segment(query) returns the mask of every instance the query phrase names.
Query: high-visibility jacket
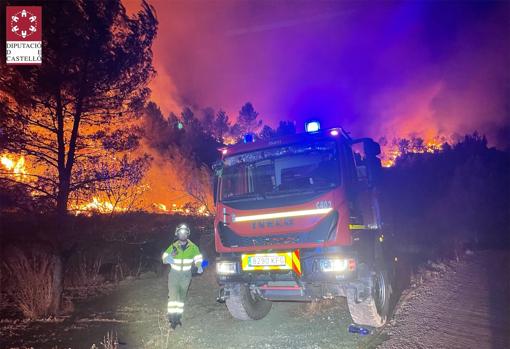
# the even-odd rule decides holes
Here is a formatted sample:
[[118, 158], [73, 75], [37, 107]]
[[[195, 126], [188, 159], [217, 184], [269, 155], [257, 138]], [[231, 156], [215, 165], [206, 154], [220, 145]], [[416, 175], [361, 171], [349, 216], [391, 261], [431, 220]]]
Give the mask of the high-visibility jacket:
[[192, 265], [194, 264], [198, 267], [202, 265], [203, 257], [199, 250], [198, 246], [191, 241], [187, 239], [187, 244], [185, 250], [182, 249], [180, 241], [176, 241], [167, 248], [163, 254], [162, 258], [164, 262], [166, 257], [170, 256], [174, 259], [171, 265], [172, 270], [179, 271], [187, 271], [191, 270]]

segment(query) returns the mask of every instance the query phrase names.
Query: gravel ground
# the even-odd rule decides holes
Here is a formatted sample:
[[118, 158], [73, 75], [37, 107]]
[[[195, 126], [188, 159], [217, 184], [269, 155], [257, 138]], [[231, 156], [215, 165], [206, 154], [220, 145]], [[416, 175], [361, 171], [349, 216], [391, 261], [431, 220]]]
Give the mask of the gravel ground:
[[443, 265], [435, 265], [435, 275], [427, 275], [430, 280], [404, 294], [403, 300], [397, 309], [394, 318], [383, 331], [391, 338], [377, 348], [384, 349], [399, 349], [456, 348], [497, 349], [510, 348], [510, 255], [506, 252], [483, 251], [468, 255], [462, 261], [453, 263], [450, 268]]

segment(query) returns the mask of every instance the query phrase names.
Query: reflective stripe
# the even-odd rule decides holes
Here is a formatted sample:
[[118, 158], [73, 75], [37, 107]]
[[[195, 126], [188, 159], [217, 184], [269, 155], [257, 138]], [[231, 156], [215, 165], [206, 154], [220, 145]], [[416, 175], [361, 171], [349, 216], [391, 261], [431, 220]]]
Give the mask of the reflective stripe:
[[200, 254], [196, 256], [192, 259], [195, 261], [199, 260], [203, 260], [203, 256]]
[[178, 266], [180, 265], [171, 264], [171, 268], [174, 270], [179, 271], [188, 271], [190, 270], [192, 266], [190, 265]]
[[296, 217], [312, 215], [326, 214], [330, 212], [333, 208], [316, 208], [318, 209], [313, 209], [293, 211], [289, 211], [270, 213], [254, 215], [244, 216], [237, 216], [231, 220], [234, 222], [242, 222], [260, 220], [267, 219], [271, 219], [291, 217]]
[[175, 314], [175, 313], [179, 314], [183, 313], [184, 305], [184, 303], [183, 302], [173, 301], [169, 301], [167, 307], [167, 311], [170, 315], [170, 313]]
[[163, 262], [167, 256], [168, 257], [169, 254], [165, 252], [166, 253], [163, 253], [162, 258]]
[[193, 262], [193, 259], [174, 259], [176, 263], [177, 262], [181, 264], [183, 263], [184, 264]]

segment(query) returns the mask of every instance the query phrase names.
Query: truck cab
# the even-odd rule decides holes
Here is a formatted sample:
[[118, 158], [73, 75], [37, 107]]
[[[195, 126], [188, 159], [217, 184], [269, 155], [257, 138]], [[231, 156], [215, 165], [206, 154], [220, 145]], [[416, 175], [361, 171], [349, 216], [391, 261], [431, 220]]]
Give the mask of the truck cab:
[[216, 250], [219, 256], [216, 262], [217, 279], [220, 286], [220, 300], [224, 301], [233, 317], [243, 320], [256, 320], [268, 315], [273, 301], [312, 301], [336, 297], [346, 297], [352, 318], [358, 324], [379, 327], [385, 323], [389, 309], [389, 298], [391, 290], [388, 273], [388, 263], [384, 253], [384, 237], [377, 195], [381, 167], [379, 158], [380, 146], [370, 138], [352, 139], [342, 128], [322, 129], [317, 121], [306, 123], [307, 132], [263, 141], [249, 135], [244, 142], [221, 149], [223, 159], [214, 166], [216, 215], [214, 225]]

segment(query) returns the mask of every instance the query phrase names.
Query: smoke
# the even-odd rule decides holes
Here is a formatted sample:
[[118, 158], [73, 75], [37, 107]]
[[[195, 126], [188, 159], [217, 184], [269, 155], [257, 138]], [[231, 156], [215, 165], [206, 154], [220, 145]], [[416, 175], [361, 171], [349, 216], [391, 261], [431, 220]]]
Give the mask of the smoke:
[[[371, 97], [368, 112], [374, 119], [381, 121], [378, 125], [371, 124], [370, 132], [391, 138], [406, 135], [417, 135], [429, 139], [439, 136], [450, 137], [477, 131], [488, 136], [490, 143], [502, 147], [508, 146], [510, 111], [508, 100], [510, 93], [510, 50], [507, 38], [510, 33], [510, 12], [494, 6], [494, 8], [479, 8], [481, 16], [475, 16], [474, 9], [462, 12], [464, 17], [452, 17], [447, 27], [453, 28], [448, 31], [439, 23], [429, 24], [430, 40], [438, 40], [428, 47], [428, 52], [421, 52], [422, 58], [414, 62], [418, 62], [416, 68], [406, 74], [407, 78], [399, 84], [392, 84]], [[404, 68], [403, 60], [395, 60], [396, 64]]]
[[[161, 107], [165, 115], [186, 105], [222, 108], [234, 118], [243, 102], [251, 101], [265, 122], [274, 126], [281, 120], [295, 120], [298, 125], [310, 118], [320, 118], [326, 127], [342, 125], [355, 136], [392, 137], [420, 136], [425, 138], [470, 133], [476, 130], [488, 136], [490, 144], [502, 147], [508, 146], [510, 78], [510, 49], [508, 39], [510, 32], [510, 2], [368, 2], [224, 1], [214, 2], [152, 0], [160, 23], [153, 54], [159, 75], [152, 84], [153, 98]], [[138, 6], [128, 1], [128, 9]]]
[[[179, 114], [183, 106], [192, 106], [195, 111], [205, 107], [226, 110], [232, 121], [245, 101], [251, 101], [266, 123], [276, 126], [280, 120], [293, 120], [299, 125], [309, 118], [319, 118], [325, 127], [342, 126], [354, 136], [384, 137], [390, 141], [394, 138], [416, 136], [429, 140], [439, 138], [451, 139], [476, 130], [488, 136], [490, 144], [508, 148], [510, 137], [510, 43], [510, 2], [394, 2], [230, 1], [152, 0], [159, 22], [158, 36], [153, 47], [154, 63], [158, 73], [151, 85], [152, 93], [151, 99], [157, 103], [166, 117], [171, 112]], [[187, 159], [144, 143], [143, 150], [155, 158], [145, 180], [151, 189], [143, 196], [147, 205], [162, 203], [171, 209], [173, 203], [179, 205], [190, 199], [183, 196], [182, 176]], [[124, 3], [131, 14], [139, 8], [139, 1], [129, 0]], [[148, 136], [158, 140], [162, 134], [157, 125]]]

